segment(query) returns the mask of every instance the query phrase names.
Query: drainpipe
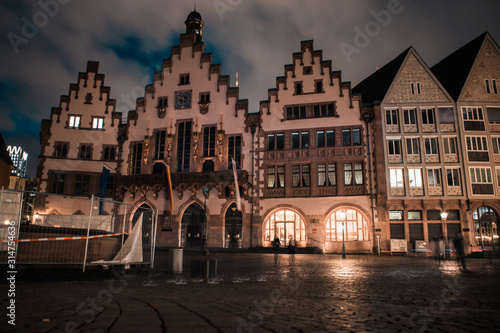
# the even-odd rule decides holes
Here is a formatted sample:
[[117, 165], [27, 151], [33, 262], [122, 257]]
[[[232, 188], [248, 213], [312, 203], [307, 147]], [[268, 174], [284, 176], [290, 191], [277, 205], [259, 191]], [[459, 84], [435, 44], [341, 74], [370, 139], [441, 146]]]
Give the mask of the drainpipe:
[[254, 158], [255, 160], [254, 153], [254, 136], [256, 131], [256, 127], [251, 125], [252, 145], [251, 154], [252, 158], [251, 159], [252, 163], [251, 174], [251, 210], [250, 231], [250, 248], [252, 248], [253, 242], [253, 227], [254, 207], [254, 168], [255, 170], [254, 163]]
[[374, 215], [374, 204], [373, 191], [372, 168], [371, 156], [370, 145], [370, 136], [369, 125], [372, 118], [367, 114], [364, 118], [366, 125], [367, 150], [368, 159], [369, 187], [370, 198], [371, 212], [373, 235], [372, 237], [373, 241], [373, 246], [372, 250], [373, 254], [378, 253], [377, 246], [375, 242], [376, 238], [375, 224]]

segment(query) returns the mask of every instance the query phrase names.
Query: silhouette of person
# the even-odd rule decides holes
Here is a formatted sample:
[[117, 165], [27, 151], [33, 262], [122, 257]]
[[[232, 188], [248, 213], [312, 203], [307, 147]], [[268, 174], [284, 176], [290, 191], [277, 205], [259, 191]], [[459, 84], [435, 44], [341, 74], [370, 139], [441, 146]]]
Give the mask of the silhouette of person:
[[460, 232], [456, 232], [453, 240], [453, 244], [457, 255], [457, 260], [460, 260], [463, 269], [467, 271], [466, 264], [465, 256], [464, 243], [464, 239], [461, 233]]
[[276, 236], [273, 242], [273, 250], [274, 254], [275, 264], [276, 266], [278, 262], [278, 256], [280, 248], [280, 241], [278, 237]]

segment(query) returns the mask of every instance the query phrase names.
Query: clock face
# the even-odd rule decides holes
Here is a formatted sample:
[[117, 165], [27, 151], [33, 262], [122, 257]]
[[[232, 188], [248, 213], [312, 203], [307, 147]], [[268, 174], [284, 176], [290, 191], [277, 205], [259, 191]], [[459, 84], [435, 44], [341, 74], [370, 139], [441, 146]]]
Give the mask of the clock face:
[[175, 107], [178, 108], [182, 109], [185, 108], [190, 108], [191, 106], [191, 91], [184, 91], [182, 92], [177, 92], [176, 95], [176, 100]]

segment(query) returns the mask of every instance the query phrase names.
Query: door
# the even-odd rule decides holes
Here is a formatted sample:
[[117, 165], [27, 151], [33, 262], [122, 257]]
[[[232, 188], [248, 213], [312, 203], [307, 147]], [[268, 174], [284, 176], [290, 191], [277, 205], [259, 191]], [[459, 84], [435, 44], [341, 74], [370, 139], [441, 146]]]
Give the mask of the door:
[[184, 213], [182, 218], [181, 229], [181, 246], [189, 248], [197, 248], [201, 247], [202, 243], [202, 239], [204, 234], [205, 216], [203, 208], [194, 202], [193, 204], [188, 207]]
[[226, 210], [225, 221], [225, 237], [224, 246], [227, 248], [242, 248], [242, 213], [236, 209], [236, 203], [234, 203]]
[[473, 214], [475, 234], [476, 245], [487, 251], [496, 251], [500, 250], [499, 242], [498, 227], [498, 216], [494, 210], [489, 207], [483, 206], [475, 210]]
[[293, 222], [277, 222], [276, 225], [276, 229], [275, 234], [279, 236], [280, 242], [281, 247], [287, 247], [289, 244], [291, 240], [295, 240], [295, 223]]

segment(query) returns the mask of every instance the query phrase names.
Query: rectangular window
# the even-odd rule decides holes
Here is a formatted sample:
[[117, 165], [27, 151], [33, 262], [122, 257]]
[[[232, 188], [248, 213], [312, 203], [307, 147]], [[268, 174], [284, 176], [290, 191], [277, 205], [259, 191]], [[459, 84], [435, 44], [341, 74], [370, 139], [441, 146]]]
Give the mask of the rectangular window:
[[492, 178], [491, 169], [486, 167], [472, 167], [474, 168], [470, 168], [470, 171], [471, 183], [491, 183], [493, 182]]
[[416, 110], [414, 109], [405, 109], [403, 110], [404, 114], [404, 124], [408, 125], [415, 124], [416, 124]]
[[155, 160], [159, 160], [164, 159], [165, 145], [166, 131], [162, 130], [163, 131], [159, 131], [155, 132], [154, 137], [154, 158]]
[[492, 137], [492, 141], [493, 153], [496, 154], [500, 154], [500, 137]]
[[463, 107], [462, 110], [462, 115], [464, 120], [479, 121], [483, 121], [483, 112], [481, 107]]
[[329, 185], [334, 186], [336, 185], [336, 164], [328, 164], [328, 179]]
[[321, 130], [316, 132], [317, 136], [316, 139], [316, 143], [317, 147], [324, 147], [325, 145], [325, 131]]
[[298, 95], [302, 94], [303, 90], [302, 92], [302, 82], [299, 82], [295, 83], [295, 94]]
[[422, 114], [422, 123], [425, 124], [433, 124], [435, 123], [434, 110], [435, 109], [423, 109], [421, 110]]
[[203, 155], [207, 157], [211, 157], [215, 156], [215, 146], [216, 126], [211, 126], [209, 127], [204, 127], [203, 136]]
[[350, 129], [343, 129], [342, 132], [342, 138], [343, 146], [350, 146], [351, 144], [351, 133]]
[[454, 121], [454, 116], [453, 107], [441, 107], [439, 108], [438, 109], [439, 119], [441, 124], [454, 124], [455, 120]]
[[355, 162], [354, 165], [354, 177], [355, 185], [362, 185], [363, 183], [363, 166], [361, 162]]
[[391, 155], [400, 155], [401, 153], [401, 140], [399, 139], [389, 139], [387, 140], [388, 144], [388, 154]]
[[438, 154], [437, 138], [424, 138], [425, 147], [426, 151], [426, 154]]
[[489, 94], [491, 93], [490, 87], [489, 80], [485, 80], [486, 86], [486, 93]]
[[443, 143], [444, 153], [447, 154], [456, 154], [456, 137], [443, 137]]
[[353, 184], [352, 175], [352, 164], [350, 163], [345, 163], [344, 166], [344, 184], [347, 185], [351, 185]]
[[275, 167], [268, 167], [267, 174], [267, 187], [270, 188], [274, 188], [276, 183], [276, 180]]
[[401, 168], [397, 169], [389, 169], [390, 186], [393, 188], [402, 188], [404, 184], [403, 175], [403, 169], [399, 169]]
[[428, 183], [430, 187], [440, 187], [441, 185], [441, 180], [440, 169], [429, 169], [427, 170], [428, 174]]
[[359, 145], [361, 144], [360, 129], [352, 129], [352, 135], [353, 145]]
[[270, 150], [274, 150], [275, 148], [275, 135], [273, 134], [268, 134], [267, 137], [267, 149]]
[[92, 157], [92, 145], [90, 144], [82, 144], [79, 149], [79, 159], [91, 159]]
[[238, 168], [241, 164], [241, 136], [231, 136], [229, 137], [228, 138], [228, 170], [232, 170], [232, 160], [233, 158]]
[[407, 154], [410, 155], [418, 155], [419, 153], [419, 139], [417, 138], [408, 138], [406, 139], [407, 145]]
[[69, 128], [80, 128], [80, 126], [81, 116], [69, 116]]
[[323, 90], [323, 82], [321, 81], [315, 81], [315, 89], [316, 93], [321, 93]]
[[327, 130], [326, 133], [326, 139], [327, 147], [333, 147], [335, 146], [334, 131], [335, 130]]
[[324, 164], [318, 164], [318, 172], [317, 170], [318, 176], [318, 186], [326, 186], [327, 182], [326, 181], [326, 165]]
[[394, 110], [386, 110], [386, 124], [389, 125], [396, 125], [399, 123], [398, 120], [398, 110], [396, 109], [392, 109]]
[[282, 133], [277, 133], [276, 136], [276, 149], [279, 150], [283, 150], [284, 148], [284, 134]]
[[448, 169], [446, 170], [447, 174], [448, 186], [451, 187], [459, 187], [460, 185], [460, 180], [459, 169]]
[[64, 190], [65, 173], [53, 173], [51, 174], [50, 183], [50, 193], [61, 194], [63, 194]]
[[408, 213], [408, 220], [422, 220], [422, 211], [420, 210], [409, 210]]
[[300, 148], [300, 141], [299, 132], [293, 132], [291, 133], [292, 143], [292, 149], [296, 149]]
[[129, 167], [129, 174], [140, 174], [141, 170], [142, 152], [142, 143], [133, 143], [131, 146], [130, 158]]
[[84, 175], [78, 174], [76, 175], [75, 188], [75, 194], [80, 195], [84, 195], [88, 194], [89, 184], [89, 175]]
[[292, 186], [295, 187], [309, 187], [310, 185], [310, 169], [309, 165], [293, 165], [292, 168]]
[[277, 187], [281, 187], [281, 188], [285, 187], [285, 167], [283, 166], [278, 166], [277, 169], [277, 176], [278, 174], [277, 183]]
[[496, 80], [492, 80], [493, 92], [494, 94], [498, 94], [497, 82]]
[[290, 106], [286, 108], [287, 112], [287, 118], [288, 120], [295, 119], [306, 118], [306, 106], [304, 105], [298, 105], [294, 106]]
[[183, 122], [179, 122], [178, 126], [177, 137], [177, 172], [189, 172], [190, 166], [191, 139], [192, 133], [192, 121], [185, 121]]
[[309, 146], [309, 132], [301, 132], [301, 148], [308, 148]]
[[466, 136], [466, 140], [467, 148], [468, 151], [486, 151], [488, 150], [486, 137], [478, 137]]
[[104, 118], [102, 117], [93, 117], [92, 120], [92, 129], [103, 129]]
[[179, 85], [186, 85], [190, 83], [190, 75], [188, 74], [181, 74], [179, 77]]
[[412, 187], [422, 187], [422, 178], [421, 169], [408, 169], [409, 181], [409, 186]]
[[[403, 220], [403, 211], [401, 210], [393, 210], [389, 211], [389, 220]], [[404, 235], [404, 232], [403, 233]]]

